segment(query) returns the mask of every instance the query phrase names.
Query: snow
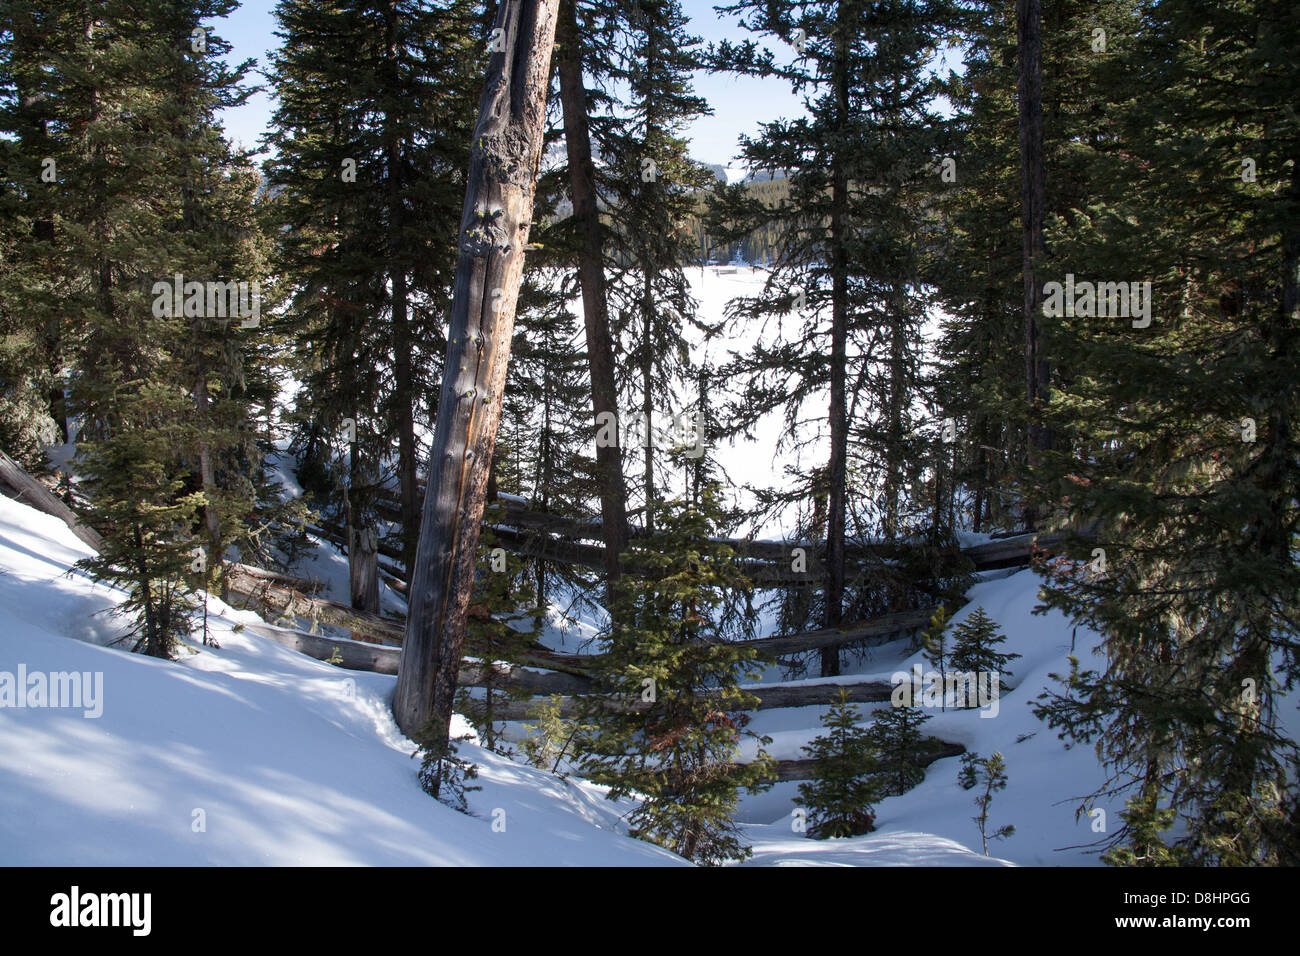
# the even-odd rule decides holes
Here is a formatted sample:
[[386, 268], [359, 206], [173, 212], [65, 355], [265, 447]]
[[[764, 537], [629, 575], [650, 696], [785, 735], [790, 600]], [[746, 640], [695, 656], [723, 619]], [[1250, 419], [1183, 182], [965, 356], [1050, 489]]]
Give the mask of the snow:
[[[96, 720], [75, 709], [0, 707], [0, 864], [571, 864], [622, 865], [681, 863], [674, 855], [625, 836], [620, 816], [629, 806], [607, 801], [601, 788], [571, 777], [567, 781], [465, 742], [461, 753], [479, 766], [482, 791], [470, 793], [472, 816], [455, 813], [419, 790], [412, 746], [391, 719], [392, 676], [338, 670], [241, 629], [260, 618], [209, 597], [208, 622], [219, 649], [194, 640], [176, 663], [153, 660], [109, 644], [124, 634], [125, 622], [111, 610], [123, 595], [70, 567], [89, 552], [60, 521], [0, 497], [0, 672], [87, 672], [103, 674], [103, 715]], [[992, 824], [1014, 823], [1017, 833], [991, 847], [992, 859], [980, 853], [972, 792], [958, 787], [956, 758], [933, 762], [921, 786], [876, 806], [878, 831], [850, 840], [812, 841], [791, 828], [795, 782], [743, 797], [738, 816], [759, 865], [1095, 864], [1081, 846], [1096, 840], [1087, 815], [1074, 819], [1080, 796], [1093, 790], [1103, 773], [1089, 747], [1068, 748], [1033, 716], [1028, 705], [1072, 651], [1089, 667], [1096, 635], [1072, 629], [1058, 613], [1034, 616], [1037, 579], [1023, 572], [974, 586], [957, 622], [980, 604], [1009, 634], [1006, 650], [1019, 653], [994, 720], [975, 710], [934, 713], [926, 732], [985, 754], [1002, 751], [1011, 784], [993, 799]], [[819, 730], [820, 706], [757, 711], [749, 729], [772, 736], [772, 756], [794, 759]], [[905, 640], [871, 649], [839, 681], [885, 680], [921, 660]], [[553, 614], [547, 625], [548, 643], [574, 650], [599, 629], [590, 618], [573, 623]], [[505, 833], [492, 828], [496, 810], [504, 811]], [[1102, 803], [1114, 827], [1121, 807]], [[196, 832], [196, 811], [201, 811], [207, 828]], [[772, 668], [763, 683], [780, 681]]]
[[[129, 623], [114, 610], [124, 595], [72, 567], [90, 552], [59, 520], [0, 496], [0, 674], [78, 672], [102, 675], [102, 716], [83, 717], [83, 709], [0, 706], [0, 865], [291, 864], [324, 865], [681, 865], [672, 853], [627, 837], [622, 819], [633, 804], [606, 800], [602, 787], [544, 772], [466, 741], [460, 749], [480, 773], [467, 816], [434, 801], [418, 787], [412, 745], [390, 716], [394, 677], [333, 668], [243, 629], [261, 618], [208, 597], [208, 626], [219, 647], [202, 646], [200, 631], [174, 663], [131, 654], [119, 641]], [[982, 854], [972, 792], [958, 786], [956, 757], [931, 763], [920, 786], [876, 804], [876, 832], [846, 840], [812, 841], [794, 828], [797, 782], [743, 796], [736, 817], [754, 854], [748, 865], [1097, 865], [1096, 844], [1121, 825], [1122, 801], [1109, 799], [1083, 807], [1105, 775], [1091, 747], [1067, 745], [1032, 714], [1031, 704], [1076, 655], [1082, 668], [1100, 668], [1098, 635], [1053, 612], [1035, 615], [1039, 580], [1029, 571], [1003, 570], [979, 575], [953, 625], [981, 606], [1008, 637], [1003, 651], [1017, 654], [995, 709], [928, 711], [925, 733], [982, 754], [1003, 753], [1009, 784], [990, 805], [990, 830], [1011, 823], [1017, 831]], [[555, 591], [538, 640], [566, 653], [600, 653], [608, 618], [591, 594]], [[906, 638], [855, 652], [840, 677], [788, 679], [778, 666], [759, 667], [758, 686], [886, 682], [926, 662]], [[776, 759], [798, 759], [819, 730], [824, 705], [757, 711], [748, 729], [772, 738], [766, 749]], [[799, 452], [776, 450], [784, 424], [771, 415], [751, 438], [717, 451], [736, 476], [752, 477], [753, 461], [797, 465]], [[290, 572], [322, 582], [324, 596], [348, 601], [348, 561], [333, 543], [315, 537]], [[761, 269], [728, 274], [707, 270], [695, 288], [706, 314], [719, 315], [725, 299], [762, 283]], [[301, 496], [293, 456], [282, 446], [269, 462], [286, 495]], [[384, 612], [405, 611], [400, 593], [381, 587]], [[1299, 723], [1293, 694], [1282, 705], [1287, 725]], [[771, 609], [761, 615], [757, 637], [773, 633]], [[988, 534], [961, 533], [963, 546], [991, 540]], [[1095, 810], [1104, 811], [1105, 831], [1093, 831]], [[504, 739], [519, 740], [523, 730], [508, 724]], [[882, 703], [857, 708], [865, 721]], [[459, 716], [453, 731], [473, 735]], [[765, 537], [785, 533], [769, 524]], [[52, 451], [62, 462], [69, 446]]]
[[[1020, 865], [1096, 865], [1099, 861], [1087, 846], [1107, 834], [1092, 832], [1092, 817], [1085, 813], [1076, 820], [1075, 810], [1105, 777], [1091, 748], [1067, 745], [1033, 715], [1029, 703], [1052, 682], [1048, 674], [1067, 670], [1066, 654], [1074, 653], [1084, 668], [1102, 666], [1091, 650], [1099, 641], [1095, 633], [1080, 627], [1076, 634], [1066, 619], [1056, 611], [1035, 617], [1038, 583], [1032, 572], [1023, 571], [1001, 580], [977, 584], [968, 592], [969, 603], [952, 618], [954, 627], [980, 606], [1008, 634], [1002, 652], [1023, 655], [1011, 663], [995, 717], [981, 717], [981, 709], [934, 711], [922, 730], [930, 736], [959, 744], [986, 757], [999, 750], [1007, 762], [1008, 788], [994, 795], [990, 810], [991, 830], [1009, 822], [1017, 828], [1013, 835], [990, 845], [990, 852]], [[950, 844], [980, 849], [973, 799], [976, 791], [963, 790], [957, 782], [958, 760], [950, 757], [930, 764], [924, 782], [903, 795], [883, 799], [876, 807], [877, 832], [843, 842], [863, 846], [858, 852], [910, 845], [919, 853], [943, 853]], [[757, 862], [776, 862], [756, 849], [770, 844], [778, 857], [792, 838], [790, 812], [797, 783], [782, 783], [765, 794], [744, 798], [741, 810], [749, 838], [755, 841]], [[748, 729], [774, 737], [767, 751], [780, 759], [804, 756], [798, 749], [817, 735], [818, 707], [760, 711]], [[917, 663], [929, 669], [920, 653], [907, 653], [906, 640], [875, 649], [875, 655], [858, 667], [856, 680], [889, 680], [895, 671], [908, 671]], [[1095, 805], [1105, 811], [1108, 833], [1120, 825], [1123, 803], [1103, 800]], [[889, 704], [859, 705], [860, 713]], [[895, 862], [911, 862], [905, 854]]]
[[122, 634], [122, 622], [104, 611], [120, 601], [122, 595], [68, 567], [88, 552], [60, 521], [0, 497], [0, 671], [102, 673], [104, 712], [97, 720], [76, 709], [0, 707], [0, 865], [566, 865], [643, 865], [683, 863], [670, 853], [620, 834], [619, 806], [606, 800], [600, 788], [537, 771], [466, 743], [461, 754], [479, 766], [481, 791], [470, 794], [473, 818], [443, 806], [419, 790], [411, 746], [390, 717], [393, 677], [337, 669], [236, 629], [257, 617], [210, 599], [209, 622], [221, 649], [195, 646], [173, 664], [105, 646]]

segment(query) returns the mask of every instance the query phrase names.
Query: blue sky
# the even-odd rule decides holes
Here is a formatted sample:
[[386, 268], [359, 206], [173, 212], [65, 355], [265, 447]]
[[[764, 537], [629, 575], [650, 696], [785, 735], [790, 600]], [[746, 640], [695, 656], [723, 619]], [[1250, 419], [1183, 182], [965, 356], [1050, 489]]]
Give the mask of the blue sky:
[[[699, 73], [696, 78], [696, 92], [709, 102], [715, 113], [698, 121], [689, 129], [692, 156], [705, 162], [726, 164], [736, 152], [738, 135], [757, 132], [759, 122], [802, 114], [801, 103], [784, 81]], [[214, 22], [216, 33], [232, 44], [231, 61], [255, 58], [259, 69], [267, 66], [267, 52], [278, 44], [272, 12], [276, 0], [247, 0], [231, 16]], [[254, 146], [270, 120], [273, 105], [269, 94], [261, 91], [240, 109], [227, 111], [224, 120], [228, 134], [241, 145]], [[740, 39], [747, 35], [731, 18], [715, 14], [711, 0], [683, 0], [683, 9], [691, 21], [690, 31], [708, 42], [725, 38]], [[261, 82], [260, 77], [252, 76], [249, 81]]]

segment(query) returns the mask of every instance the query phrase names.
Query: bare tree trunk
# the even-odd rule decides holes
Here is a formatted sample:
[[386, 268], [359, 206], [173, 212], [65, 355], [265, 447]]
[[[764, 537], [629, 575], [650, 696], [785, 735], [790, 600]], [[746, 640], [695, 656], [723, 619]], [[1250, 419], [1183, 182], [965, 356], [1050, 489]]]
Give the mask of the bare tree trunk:
[[449, 329], [449, 342], [431, 452], [420, 538], [410, 584], [407, 630], [394, 699], [395, 718], [404, 732], [415, 736], [428, 728], [445, 740], [451, 719], [489, 470], [500, 418], [517, 299], [532, 216], [536, 174], [540, 160], [557, 0], [503, 0], [494, 23], [502, 50], [491, 54], [472, 147]]
[[[583, 243], [579, 258], [579, 271], [594, 414], [618, 414], [612, 341], [609, 326], [600, 226], [574, 0], [561, 0], [558, 29], [559, 51], [557, 57], [573, 213], [580, 226]], [[606, 583], [610, 590], [619, 573], [618, 558], [627, 542], [626, 491], [620, 446], [598, 447], [596, 453], [600, 484], [603, 541], [606, 549]]]
[[[1044, 235], [1045, 198], [1045, 172], [1043, 143], [1041, 53], [1041, 0], [1017, 0], [1019, 131], [1021, 164], [1024, 310], [1026, 353], [1026, 393], [1029, 406], [1028, 464], [1031, 468], [1040, 461], [1040, 452], [1052, 446], [1052, 433], [1042, 422], [1044, 407], [1049, 397], [1049, 367], [1043, 352], [1038, 323], [1042, 302], [1042, 289], [1037, 269], [1046, 255]], [[1024, 504], [1025, 524], [1032, 529], [1036, 523], [1035, 503], [1027, 498]]]

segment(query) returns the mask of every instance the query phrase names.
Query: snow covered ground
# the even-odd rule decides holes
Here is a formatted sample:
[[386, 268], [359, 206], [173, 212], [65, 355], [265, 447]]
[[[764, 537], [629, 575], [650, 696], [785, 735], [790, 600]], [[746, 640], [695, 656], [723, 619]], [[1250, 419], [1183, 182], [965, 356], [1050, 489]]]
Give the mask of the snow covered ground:
[[389, 712], [394, 678], [340, 670], [236, 629], [257, 617], [210, 600], [209, 623], [221, 649], [197, 646], [174, 664], [104, 646], [121, 634], [122, 622], [105, 613], [121, 596], [68, 568], [88, 551], [58, 520], [0, 497], [0, 674], [76, 672], [102, 675], [101, 716], [86, 717], [84, 708], [0, 708], [0, 865], [402, 864], [645, 865], [684, 863], [672, 854], [619, 834], [618, 810], [597, 787], [556, 778], [467, 744], [464, 754], [479, 766], [481, 791], [471, 794], [474, 818], [460, 814], [427, 797], [418, 786], [412, 746], [399, 732]]
[[[465, 743], [463, 753], [479, 766], [482, 790], [471, 794], [472, 818], [430, 800], [418, 787], [412, 746], [397, 730], [390, 713], [393, 677], [339, 670], [241, 630], [256, 616], [209, 599], [209, 626], [221, 648], [194, 646], [173, 664], [108, 646], [124, 627], [110, 610], [121, 595], [69, 568], [88, 552], [61, 522], [6, 498], [0, 502], [0, 674], [78, 672], [102, 675], [101, 716], [86, 717], [83, 708], [0, 707], [0, 864], [673, 864], [677, 857], [621, 834], [620, 811], [595, 785], [555, 777]], [[980, 603], [1010, 634], [1009, 649], [1021, 654], [994, 719], [974, 711], [936, 713], [926, 730], [986, 754], [997, 748], [1006, 756], [1010, 786], [993, 800], [992, 823], [1014, 823], [1018, 832], [990, 852], [1018, 864], [1080, 864], [1096, 859], [1069, 847], [1095, 840], [1087, 817], [1075, 822], [1076, 798], [1092, 789], [1101, 771], [1088, 748], [1067, 749], [1029, 713], [1028, 703], [1071, 650], [1071, 630], [1060, 616], [1031, 617], [1037, 585], [1025, 572], [974, 587], [966, 613]], [[793, 782], [744, 800], [739, 813], [759, 864], [985, 864], [1003, 862], [980, 854], [971, 793], [958, 787], [956, 758], [933, 763], [922, 786], [877, 806], [878, 832], [848, 841], [811, 841], [791, 828]], [[817, 732], [819, 707], [759, 711], [751, 729], [773, 736], [772, 755], [792, 758]], [[903, 642], [874, 649], [855, 670], [883, 680], [915, 662]], [[1085, 661], [1092, 636], [1079, 632], [1073, 643]], [[1114, 826], [1118, 807], [1103, 807]]]

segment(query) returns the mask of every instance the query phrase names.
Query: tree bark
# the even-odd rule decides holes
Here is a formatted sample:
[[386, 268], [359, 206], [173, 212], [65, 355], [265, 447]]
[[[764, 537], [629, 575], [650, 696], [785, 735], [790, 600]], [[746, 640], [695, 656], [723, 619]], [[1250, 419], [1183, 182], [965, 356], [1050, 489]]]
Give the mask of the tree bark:
[[[1040, 452], [1052, 448], [1052, 432], [1043, 423], [1044, 408], [1049, 398], [1049, 366], [1043, 351], [1038, 321], [1042, 305], [1042, 288], [1038, 273], [1046, 252], [1044, 236], [1045, 197], [1045, 169], [1043, 139], [1041, 53], [1041, 0], [1017, 0], [1019, 134], [1021, 170], [1026, 390], [1029, 414], [1027, 463], [1031, 468], [1040, 461]], [[1024, 504], [1025, 525], [1032, 531], [1036, 522], [1035, 503], [1027, 497]]]
[[[601, 235], [585, 93], [574, 0], [561, 0], [557, 34], [559, 45], [557, 59], [573, 214], [580, 228], [582, 243], [579, 255], [579, 283], [581, 288], [593, 408], [598, 419], [604, 414], [618, 415], [612, 340], [609, 327]], [[610, 592], [619, 574], [618, 557], [627, 546], [626, 489], [622, 466], [622, 452], [620, 446], [601, 447], [596, 448], [606, 560], [605, 571], [607, 588]]]
[[410, 613], [394, 699], [394, 713], [400, 728], [410, 736], [432, 731], [445, 739], [450, 726], [488, 476], [499, 424], [517, 299], [532, 216], [536, 174], [540, 160], [557, 0], [503, 0], [495, 19], [503, 50], [491, 54], [473, 142], [462, 221], [447, 353], [430, 458], [420, 537], [410, 584]]

